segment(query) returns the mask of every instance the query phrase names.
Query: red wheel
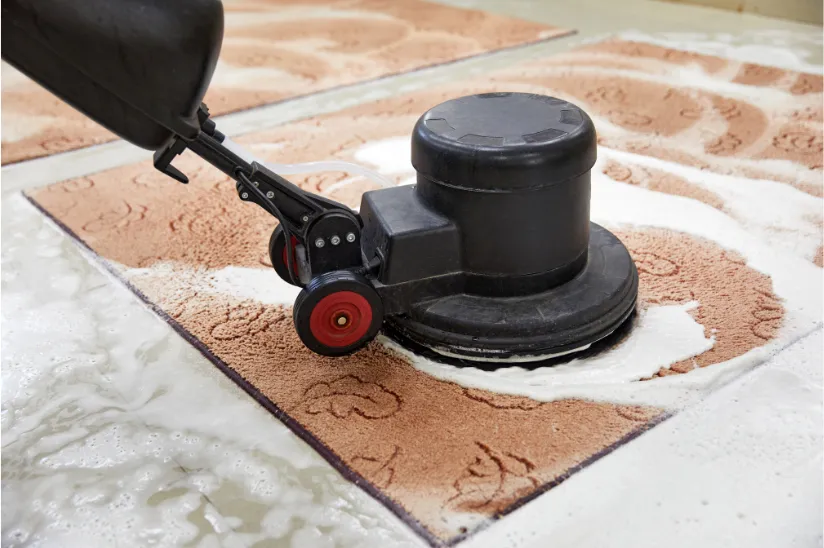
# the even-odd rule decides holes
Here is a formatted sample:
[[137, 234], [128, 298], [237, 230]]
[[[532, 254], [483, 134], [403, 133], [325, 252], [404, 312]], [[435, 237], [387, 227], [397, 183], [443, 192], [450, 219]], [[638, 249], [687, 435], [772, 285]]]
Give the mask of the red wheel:
[[291, 246], [293, 265], [294, 283], [289, 275], [287, 257], [287, 250], [285, 234], [281, 226], [279, 224], [274, 230], [270, 238], [269, 247], [269, 257], [273, 267], [281, 279], [293, 285], [303, 286], [299, 281], [299, 276], [296, 246], [298, 242], [294, 236], [291, 237]]
[[318, 276], [301, 292], [294, 305], [293, 316], [298, 334], [306, 346], [311, 350], [321, 355], [336, 356], [350, 353], [360, 348], [373, 339], [379, 330], [383, 320], [383, 310], [381, 301], [374, 289], [364, 277], [348, 271], [335, 271]]
[[310, 316], [310, 328], [315, 339], [323, 345], [331, 347], [346, 347], [360, 340], [367, 332], [372, 321], [372, 308], [366, 299], [357, 293], [350, 291], [340, 291], [328, 295], [320, 300], [315, 306]]

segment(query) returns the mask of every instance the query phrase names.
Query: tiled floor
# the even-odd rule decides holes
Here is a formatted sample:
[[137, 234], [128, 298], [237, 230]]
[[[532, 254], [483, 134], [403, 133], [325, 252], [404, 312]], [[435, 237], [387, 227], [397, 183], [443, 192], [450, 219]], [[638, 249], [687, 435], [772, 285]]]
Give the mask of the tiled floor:
[[[2, 168], [2, 545], [63, 547], [130, 546], [226, 546], [230, 547], [421, 546], [422, 542], [377, 502], [341, 477], [318, 455], [242, 392], [120, 285], [87, 261], [80, 250], [15, 193], [20, 190], [130, 162], [149, 154], [121, 142]], [[615, 453], [466, 542], [466, 546], [492, 547], [523, 546], [814, 546], [821, 545], [821, 397], [821, 329], [780, 353], [769, 363]], [[808, 70], [821, 63], [821, 29], [751, 16], [642, 0], [565, 2], [487, 0], [457, 3], [579, 29], [577, 36], [312, 96], [290, 103], [224, 117], [218, 125], [232, 136], [313, 114], [478, 73], [528, 57], [546, 55], [612, 32], [652, 32], [667, 44]]]

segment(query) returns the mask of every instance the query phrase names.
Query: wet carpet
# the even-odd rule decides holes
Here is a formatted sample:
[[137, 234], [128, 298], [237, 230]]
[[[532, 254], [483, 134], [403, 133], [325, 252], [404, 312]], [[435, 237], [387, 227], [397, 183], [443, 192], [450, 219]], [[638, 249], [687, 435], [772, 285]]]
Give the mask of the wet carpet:
[[[390, 508], [433, 545], [455, 543], [530, 500], [657, 424], [688, 402], [765, 360], [769, 353], [804, 334], [820, 322], [820, 312], [805, 302], [820, 301], [822, 206], [822, 78], [816, 76], [674, 50], [648, 43], [610, 40], [553, 57], [526, 62], [480, 78], [366, 104], [237, 139], [261, 158], [291, 163], [331, 158], [363, 162], [403, 185], [415, 180], [408, 156], [410, 130], [421, 113], [445, 99], [471, 93], [513, 91], [549, 94], [570, 100], [590, 112], [599, 134], [599, 162], [593, 170], [593, 219], [614, 231], [629, 248], [640, 274], [639, 312], [634, 329], [591, 359], [640, 360], [649, 369], [600, 392], [580, 387], [564, 397], [548, 388], [543, 397], [531, 391], [541, 373], [513, 372], [498, 391], [490, 391], [491, 374], [424, 367], [379, 340], [352, 356], [336, 359], [318, 357], [301, 346], [292, 325], [290, 304], [295, 294], [271, 269], [266, 246], [275, 221], [256, 206], [239, 202], [232, 181], [187, 152], [175, 162], [192, 182], [181, 186], [141, 163], [34, 190], [28, 197], [254, 398], [321, 453], [335, 467]], [[361, 193], [377, 187], [366, 179], [341, 172], [288, 177], [304, 188], [358, 207]], [[645, 346], [640, 340], [664, 341]]]

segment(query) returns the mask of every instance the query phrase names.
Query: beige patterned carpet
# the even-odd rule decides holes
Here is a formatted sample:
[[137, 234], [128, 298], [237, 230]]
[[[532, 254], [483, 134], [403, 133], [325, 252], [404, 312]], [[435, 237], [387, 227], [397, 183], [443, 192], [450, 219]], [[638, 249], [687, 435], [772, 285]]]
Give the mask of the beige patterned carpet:
[[[788, 289], [783, 267], [795, 270], [795, 285], [820, 284], [822, 211], [822, 78], [617, 39], [588, 46], [560, 56], [532, 61], [471, 81], [372, 103], [291, 124], [241, 139], [255, 154], [272, 161], [295, 162], [331, 158], [364, 162], [403, 184], [415, 177], [408, 161], [408, 137], [419, 114], [446, 98], [482, 91], [526, 91], [554, 95], [576, 102], [594, 117], [602, 148], [593, 176], [593, 216], [616, 232], [631, 250], [640, 274], [639, 326], [605, 353], [624, 351], [647, 328], [641, 324], [657, 310], [686, 310], [682, 326], [698, 326], [699, 349], [660, 363], [628, 384], [654, 395], [681, 387], [678, 378], [701, 386], [714, 370], [734, 377], [820, 320], [806, 316], [796, 289]], [[187, 186], [175, 184], [145, 164], [132, 165], [34, 191], [29, 198], [75, 236], [220, 367], [342, 471], [391, 508], [432, 544], [455, 542], [503, 515], [666, 418], [679, 407], [660, 398], [640, 399], [637, 404], [600, 398], [553, 398], [548, 402], [515, 393], [501, 394], [437, 379], [379, 341], [353, 356], [339, 359], [318, 358], [300, 345], [292, 325], [288, 294], [270, 267], [265, 249], [274, 221], [255, 206], [241, 203], [228, 179], [187, 153], [175, 162], [193, 181]], [[357, 206], [362, 192], [375, 187], [364, 179], [341, 172], [290, 178], [305, 188]], [[661, 336], [677, 341], [681, 333], [675, 328]], [[742, 234], [740, 246], [727, 233]]]
[[[464, 58], [483, 53], [565, 35], [571, 31], [474, 10], [461, 9], [418, 0], [225, 0], [225, 35], [218, 66], [205, 101], [213, 114], [224, 114], [329, 89]], [[76, 149], [113, 140], [115, 136], [77, 112], [4, 63], [2, 77], [2, 163], [6, 164]]]

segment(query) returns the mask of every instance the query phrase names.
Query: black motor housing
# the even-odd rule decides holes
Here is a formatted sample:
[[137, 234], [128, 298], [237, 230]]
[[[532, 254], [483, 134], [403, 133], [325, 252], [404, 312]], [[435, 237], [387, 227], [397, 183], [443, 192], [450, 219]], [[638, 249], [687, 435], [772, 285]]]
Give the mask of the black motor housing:
[[467, 275], [467, 292], [496, 296], [532, 293], [567, 281], [578, 272], [586, 261], [589, 233], [590, 170], [596, 159], [596, 133], [590, 118], [576, 106], [561, 100], [539, 95], [511, 93], [487, 93], [447, 101], [426, 112], [416, 124], [412, 138], [412, 163], [417, 171], [417, 194], [425, 204], [453, 221], [459, 228], [464, 271]]
[[478, 359], [530, 359], [587, 346], [615, 330], [633, 312], [637, 291], [637, 273], [627, 250], [611, 233], [589, 221], [590, 171], [596, 160], [596, 131], [590, 118], [578, 106], [552, 97], [521, 93], [488, 93], [450, 100], [429, 110], [417, 122], [412, 137], [412, 163], [418, 173], [416, 186], [365, 193], [360, 212], [364, 222], [362, 250], [367, 261], [377, 256], [382, 264], [375, 286], [383, 298], [389, 332], [402, 341], [431, 348], [442, 353]]

